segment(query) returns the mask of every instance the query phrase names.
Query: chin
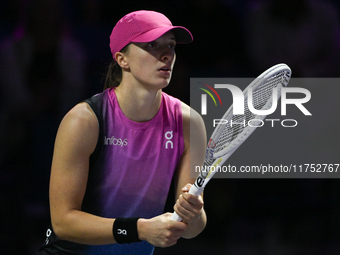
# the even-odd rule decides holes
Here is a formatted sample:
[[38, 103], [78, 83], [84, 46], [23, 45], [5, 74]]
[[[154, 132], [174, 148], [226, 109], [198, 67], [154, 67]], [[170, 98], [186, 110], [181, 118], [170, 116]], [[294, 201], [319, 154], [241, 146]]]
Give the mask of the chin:
[[169, 85], [170, 81], [171, 80], [165, 80], [155, 86], [159, 89], [163, 89], [167, 87]]
[[171, 82], [167, 82], [167, 83], [163, 85], [165, 86], [162, 86], [162, 89], [166, 88], [169, 84]]

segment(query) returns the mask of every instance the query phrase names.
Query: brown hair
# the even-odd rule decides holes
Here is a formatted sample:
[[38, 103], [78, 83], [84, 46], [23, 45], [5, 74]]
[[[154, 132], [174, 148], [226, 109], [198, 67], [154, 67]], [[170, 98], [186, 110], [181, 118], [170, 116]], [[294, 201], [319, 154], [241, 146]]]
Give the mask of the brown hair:
[[[118, 87], [120, 85], [122, 78], [122, 69], [115, 60], [112, 60], [112, 61], [109, 66], [108, 69], [106, 76], [103, 90], [114, 87]], [[129, 44], [123, 48], [120, 52], [121, 52], [125, 53], [127, 51]]]

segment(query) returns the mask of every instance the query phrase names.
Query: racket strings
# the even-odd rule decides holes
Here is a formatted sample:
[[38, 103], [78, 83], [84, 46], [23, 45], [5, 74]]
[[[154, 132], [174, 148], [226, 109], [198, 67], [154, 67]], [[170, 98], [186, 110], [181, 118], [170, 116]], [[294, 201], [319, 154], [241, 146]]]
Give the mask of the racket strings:
[[[226, 125], [216, 145], [214, 152], [216, 153], [225, 149], [246, 130], [249, 130], [249, 124], [254, 125], [259, 125], [255, 122], [249, 123], [258, 116], [251, 112], [248, 107], [247, 98], [248, 91], [246, 91], [245, 94], [244, 108], [245, 110], [243, 115], [233, 115]], [[285, 80], [287, 80], [287, 75], [285, 71], [282, 71], [271, 77], [260, 84], [256, 89], [252, 91], [253, 107], [257, 110], [265, 110], [264, 108], [269, 109], [272, 104], [272, 100], [273, 88], [278, 86], [281, 83], [285, 83]], [[213, 159], [207, 159], [207, 163], [212, 163]]]
[[[286, 72], [282, 71], [272, 77], [271, 77], [264, 83], [260, 85], [258, 89], [254, 92], [253, 93], [253, 105], [255, 109], [260, 110], [264, 108], [264, 107], [272, 97], [273, 88], [278, 86], [280, 82], [280, 80], [283, 84], [286, 79]], [[271, 104], [270, 104], [268, 108], [270, 108]], [[272, 103], [271, 99], [269, 102]]]

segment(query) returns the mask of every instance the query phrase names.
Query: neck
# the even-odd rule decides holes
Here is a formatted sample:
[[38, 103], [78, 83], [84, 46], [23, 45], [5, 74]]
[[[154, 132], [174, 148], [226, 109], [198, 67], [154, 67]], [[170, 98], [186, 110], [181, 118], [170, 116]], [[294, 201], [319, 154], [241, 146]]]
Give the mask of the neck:
[[120, 107], [122, 111], [126, 117], [133, 121], [140, 122], [145, 122], [151, 120], [157, 113], [160, 107], [162, 98], [161, 94], [162, 90], [154, 91], [150, 91], [144, 88], [130, 88], [122, 82], [115, 90], [116, 96]]

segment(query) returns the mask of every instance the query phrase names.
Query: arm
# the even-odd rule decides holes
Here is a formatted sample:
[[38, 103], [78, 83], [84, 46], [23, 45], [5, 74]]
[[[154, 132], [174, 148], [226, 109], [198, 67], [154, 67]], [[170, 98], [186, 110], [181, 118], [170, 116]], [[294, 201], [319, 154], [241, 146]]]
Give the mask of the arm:
[[207, 219], [203, 206], [203, 195], [197, 197], [188, 193], [192, 183], [194, 183], [198, 173], [195, 173], [195, 166], [201, 166], [203, 165], [206, 149], [206, 134], [204, 122], [199, 114], [188, 106], [182, 103], [183, 123], [183, 130], [185, 142], [185, 149], [182, 155], [181, 159], [175, 178], [175, 193], [177, 200], [174, 209], [176, 212], [188, 226], [188, 227], [181, 237], [188, 238], [192, 238], [198, 235], [205, 227]]
[[50, 205], [52, 226], [57, 236], [61, 239], [86, 244], [98, 244], [113, 243], [112, 228], [114, 219], [101, 218], [81, 211], [81, 207], [85, 192], [87, 183], [89, 164], [89, 157], [94, 150], [98, 139], [99, 127], [97, 119], [95, 115], [87, 104], [83, 103], [76, 106], [65, 116], [60, 125], [56, 139], [51, 171], [50, 186]]
[[[64, 118], [60, 125], [56, 139], [53, 158], [50, 183], [50, 205], [52, 225], [56, 235], [61, 239], [83, 244], [98, 245], [115, 243], [112, 231], [112, 227], [115, 219], [100, 217], [81, 211], [81, 207], [87, 184], [89, 164], [89, 158], [96, 146], [99, 131], [99, 127], [97, 119], [91, 108], [87, 104], [83, 103], [78, 105], [69, 112]], [[137, 223], [137, 228], [139, 239], [147, 241], [156, 246], [166, 247], [175, 244], [187, 226], [182, 222], [174, 222], [170, 220], [170, 214], [165, 214], [149, 219], [139, 219]]]

